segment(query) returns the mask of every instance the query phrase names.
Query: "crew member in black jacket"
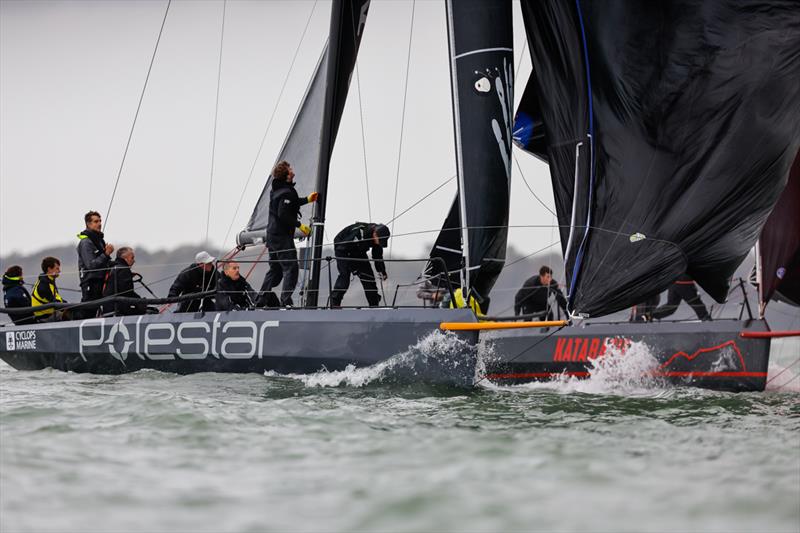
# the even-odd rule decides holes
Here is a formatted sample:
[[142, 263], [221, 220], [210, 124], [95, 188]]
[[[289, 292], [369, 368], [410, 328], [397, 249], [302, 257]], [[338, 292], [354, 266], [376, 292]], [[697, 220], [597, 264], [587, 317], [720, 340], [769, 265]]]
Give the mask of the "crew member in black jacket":
[[[195, 258], [195, 262], [187, 267], [178, 275], [170, 288], [168, 296], [173, 297], [210, 291], [215, 289], [217, 277], [214, 264], [215, 258], [205, 251], [200, 251]], [[201, 310], [206, 311], [214, 311], [216, 306], [213, 297], [206, 297], [198, 299], [192, 299], [181, 301], [176, 312], [197, 312]]]
[[[21, 267], [17, 265], [13, 265], [7, 269], [2, 279], [2, 283], [4, 296], [4, 307], [9, 308], [14, 308], [31, 307], [31, 297], [24, 285], [23, 272]], [[28, 324], [35, 322], [33, 312], [10, 312], [9, 316], [15, 325]]]
[[687, 302], [692, 308], [699, 319], [704, 321], [711, 320], [711, 316], [702, 301], [699, 295], [693, 279], [686, 274], [682, 274], [669, 288], [666, 304], [657, 308], [652, 314], [653, 319], [661, 319], [671, 315], [676, 311], [682, 300]]
[[261, 289], [262, 295], [257, 303], [262, 307], [268, 303], [266, 294], [283, 280], [280, 302], [284, 307], [293, 305], [292, 297], [298, 278], [298, 268], [297, 253], [294, 243], [295, 230], [298, 229], [306, 237], [310, 235], [311, 229], [300, 221], [300, 210], [302, 206], [317, 200], [318, 192], [312, 192], [308, 197], [300, 198], [295, 189], [294, 178], [295, 174], [288, 161], [281, 161], [273, 168], [266, 243], [269, 250], [269, 260], [270, 268], [265, 276]]
[[387, 247], [390, 234], [389, 228], [382, 224], [357, 222], [342, 229], [334, 238], [334, 249], [336, 258], [338, 274], [331, 296], [331, 303], [333, 307], [339, 307], [350, 283], [351, 274], [357, 275], [360, 280], [370, 307], [376, 307], [379, 303], [381, 298], [378, 292], [372, 267], [366, 253], [371, 250], [372, 259], [375, 263], [375, 269], [384, 281], [388, 278], [383, 257], [383, 248]]
[[216, 307], [217, 311], [224, 311], [246, 309], [254, 307], [254, 291], [245, 278], [240, 275], [240, 265], [236, 262], [226, 262], [220, 275], [217, 284]]
[[[112, 261], [111, 256], [115, 246], [104, 242], [104, 235], [101, 230], [102, 222], [100, 214], [95, 211], [90, 211], [84, 216], [86, 229], [78, 234], [79, 242], [77, 248], [80, 283], [82, 294], [82, 302], [94, 301], [102, 297], [104, 281]], [[96, 307], [85, 306], [80, 308], [78, 313], [73, 312], [73, 316], [78, 314], [85, 318], [94, 316], [97, 311]]]
[[522, 315], [539, 315], [539, 320], [553, 320], [553, 313], [549, 306], [549, 295], [554, 295], [560, 308], [566, 313], [567, 302], [556, 281], [552, 277], [552, 270], [547, 266], [542, 266], [539, 271], [539, 275], [527, 279], [515, 295], [514, 308], [515, 316]]
[[[135, 263], [135, 251], [129, 247], [122, 247], [118, 249], [115, 261], [114, 261], [107, 277], [102, 297], [119, 296], [130, 298], [142, 298], [134, 290], [133, 274], [130, 267]], [[116, 302], [103, 304], [103, 313], [113, 313], [120, 316], [140, 315], [145, 313], [146, 306], [142, 303], [136, 304], [128, 304]]]

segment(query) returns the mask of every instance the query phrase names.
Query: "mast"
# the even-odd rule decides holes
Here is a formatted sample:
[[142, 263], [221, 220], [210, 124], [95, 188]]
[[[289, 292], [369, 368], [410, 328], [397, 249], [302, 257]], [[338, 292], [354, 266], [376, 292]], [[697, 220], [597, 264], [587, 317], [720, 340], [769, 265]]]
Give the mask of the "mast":
[[319, 197], [314, 205], [311, 237], [312, 261], [307, 291], [306, 303], [307, 307], [316, 307], [318, 303], [322, 253], [330, 163], [330, 159], [349, 87], [350, 78], [354, 67], [369, 6], [369, 0], [333, 0], [328, 45], [327, 83], [323, 108], [316, 187]]

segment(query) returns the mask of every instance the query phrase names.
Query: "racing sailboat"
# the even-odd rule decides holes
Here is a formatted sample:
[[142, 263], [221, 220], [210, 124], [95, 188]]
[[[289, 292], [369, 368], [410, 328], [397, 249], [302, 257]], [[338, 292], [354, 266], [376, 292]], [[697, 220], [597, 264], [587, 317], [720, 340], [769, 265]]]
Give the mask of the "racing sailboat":
[[[369, 9], [369, 0], [334, 0], [328, 41], [280, 155], [302, 171], [322, 199], [302, 215], [311, 222], [311, 268], [304, 308], [112, 317], [4, 328], [6, 343], [0, 343], [0, 358], [18, 369], [54, 368], [79, 372], [118, 373], [148, 368], [174, 372], [310, 372], [374, 364], [401, 352], [436, 330], [450, 331], [472, 345], [485, 339], [495, 346], [485, 377], [500, 382], [519, 382], [562, 374], [585, 375], [589, 361], [636, 341], [643, 341], [662, 359], [663, 375], [697, 385], [730, 390], [763, 390], [769, 355], [769, 338], [742, 337], [742, 333], [769, 331], [763, 320], [662, 324], [598, 324], [594, 320], [639, 302], [663, 290], [684, 271], [719, 301], [727, 296], [728, 278], [747, 253], [785, 184], [791, 158], [800, 143], [796, 111], [798, 62], [789, 60], [800, 46], [789, 30], [797, 16], [780, 3], [763, 10], [722, 6], [709, 10], [690, 0], [683, 6], [611, 6], [598, 2], [523, 2], [523, 15], [534, 68], [514, 124], [512, 1], [448, 0], [446, 4], [459, 191], [431, 254], [428, 275], [458, 287], [464, 306], [450, 309], [412, 308], [328, 309], [318, 301], [330, 159]], [[550, 164], [565, 263], [572, 325], [485, 320], [492, 288], [504, 265], [508, 226], [512, 139]], [[243, 247], [263, 242], [268, 214], [268, 182], [238, 243]], [[758, 150], [744, 150], [755, 138], [769, 138]], [[518, 138], [527, 115], [529, 139]]]

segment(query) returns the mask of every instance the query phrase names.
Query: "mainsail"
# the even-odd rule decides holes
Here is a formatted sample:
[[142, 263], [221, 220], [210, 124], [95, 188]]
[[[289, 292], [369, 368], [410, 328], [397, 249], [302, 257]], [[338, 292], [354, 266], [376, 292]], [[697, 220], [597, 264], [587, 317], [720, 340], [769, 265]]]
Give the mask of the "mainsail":
[[[348, 47], [349, 53], [346, 57], [338, 57], [335, 67], [336, 75], [332, 79], [329, 64], [329, 46], [326, 44], [296, 115], [276, 161], [286, 160], [291, 163], [297, 177], [296, 189], [301, 197], [319, 188], [321, 152], [323, 148], [323, 123], [328, 87], [332, 84], [344, 84], [333, 104], [330, 117], [330, 126], [324, 135], [331, 137], [326, 142], [331, 150], [335, 141], [344, 107], [349, 83], [362, 37], [370, 0], [337, 0], [332, 7], [333, 11], [345, 9], [350, 15], [344, 24], [337, 24], [336, 31], [342, 34], [336, 38], [352, 44]], [[263, 242], [269, 218], [269, 197], [272, 179], [271, 174], [267, 180], [248, 223], [237, 239], [238, 244], [245, 245]], [[310, 220], [313, 207], [310, 203], [302, 208], [303, 220]]]
[[[457, 199], [464, 263], [461, 285], [470, 296], [474, 296], [485, 311], [488, 306], [488, 296], [504, 264], [507, 238], [511, 155], [511, 135], [513, 96], [513, 33], [511, 0], [484, 1], [480, 0], [447, 0], [449, 46], [459, 192]], [[447, 222], [443, 231], [450, 232]], [[448, 216], [448, 222], [453, 223], [453, 216]]]
[[545, 135], [567, 273], [570, 309], [581, 316], [600, 316], [632, 306], [668, 287], [681, 273], [686, 273], [719, 302], [727, 297], [730, 277], [755, 243], [762, 226], [786, 182], [791, 163], [800, 143], [800, 83], [800, 13], [795, 2], [740, 0], [709, 3], [701, 0], [667, 2], [537, 1], [521, 3], [535, 75], [529, 80], [538, 99]]
[[774, 298], [800, 307], [800, 151], [794, 159], [787, 184], [761, 232], [758, 243], [758, 250], [760, 267], [759, 292], [762, 312], [770, 300]]

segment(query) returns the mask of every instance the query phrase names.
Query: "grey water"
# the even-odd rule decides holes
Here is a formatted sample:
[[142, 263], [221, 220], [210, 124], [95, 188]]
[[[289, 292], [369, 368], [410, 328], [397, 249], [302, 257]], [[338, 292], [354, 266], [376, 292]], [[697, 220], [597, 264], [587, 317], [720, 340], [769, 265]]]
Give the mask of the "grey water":
[[391, 364], [304, 376], [203, 374], [182, 376], [146, 371], [120, 376], [81, 375], [54, 371], [18, 372], [0, 363], [0, 531], [720, 531], [800, 532], [800, 380], [791, 365], [800, 355], [797, 344], [774, 350], [770, 387], [763, 393], [733, 394], [670, 386], [641, 379], [637, 362], [599, 370], [587, 381], [570, 380], [516, 387], [456, 386], [425, 379], [425, 360], [437, 346], [423, 343]]

